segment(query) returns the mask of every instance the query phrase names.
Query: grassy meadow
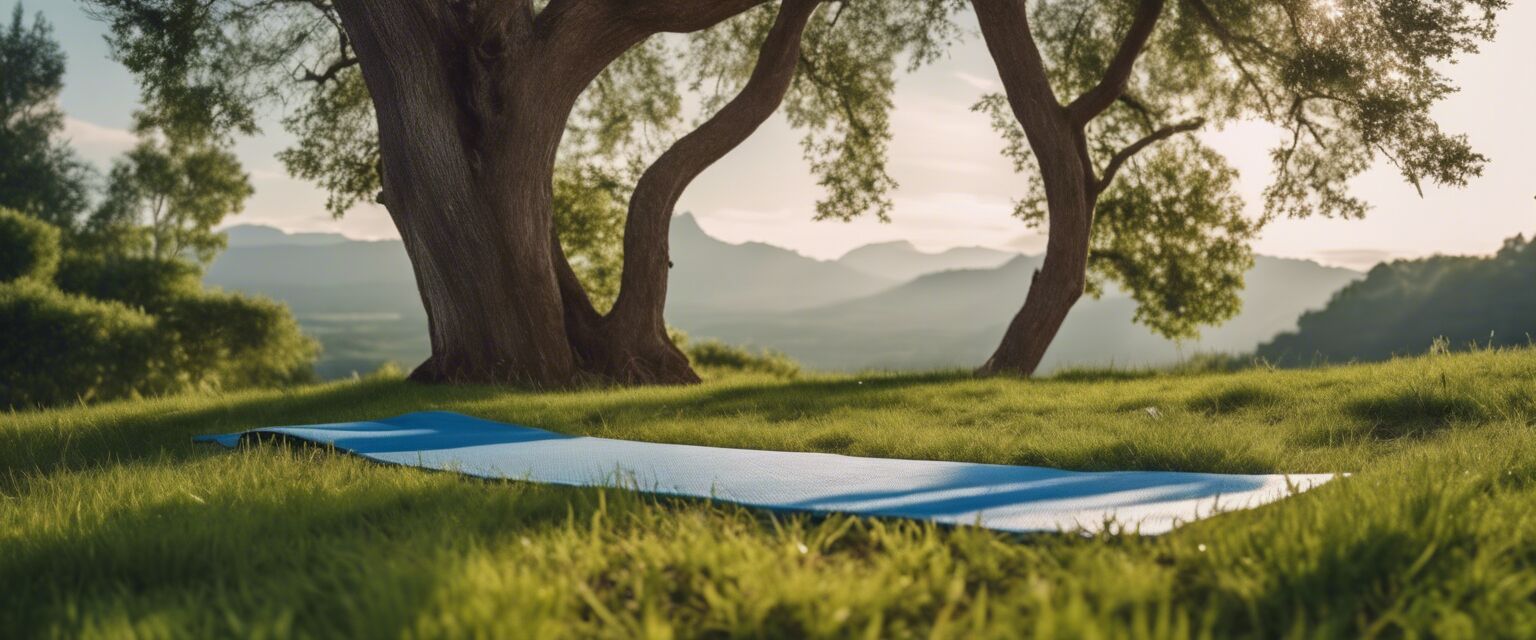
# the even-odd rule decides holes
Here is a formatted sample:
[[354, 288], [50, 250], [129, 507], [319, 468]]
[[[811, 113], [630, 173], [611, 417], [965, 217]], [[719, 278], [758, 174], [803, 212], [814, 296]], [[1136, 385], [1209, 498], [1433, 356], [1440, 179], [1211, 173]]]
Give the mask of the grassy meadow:
[[[1223, 373], [1077, 372], [1040, 380], [975, 379], [960, 374], [770, 377], [723, 374], [698, 387], [539, 394], [495, 389], [420, 387], [386, 376], [288, 391], [164, 398], [0, 416], [0, 628], [7, 637], [727, 637], [1012, 638], [1536, 636], [1536, 350], [1520, 348], [1309, 370]], [[1049, 466], [1085, 470], [1137, 469], [1224, 472], [1351, 472], [1354, 476], [1260, 509], [1221, 515], [1158, 537], [1062, 534], [1016, 536], [903, 521], [779, 516], [700, 501], [656, 499], [621, 491], [533, 486], [376, 465], [314, 447], [255, 446], [233, 452], [188, 441], [191, 436], [263, 426], [372, 418], [438, 408], [573, 433], [663, 442]]]

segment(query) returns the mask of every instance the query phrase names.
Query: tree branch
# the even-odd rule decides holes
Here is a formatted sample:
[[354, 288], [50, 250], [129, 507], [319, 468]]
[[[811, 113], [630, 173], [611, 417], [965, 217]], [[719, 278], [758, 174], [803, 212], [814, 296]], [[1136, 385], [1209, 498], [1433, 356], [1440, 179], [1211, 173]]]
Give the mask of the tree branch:
[[1189, 120], [1164, 126], [1140, 139], [1116, 153], [1106, 165], [1100, 178], [1095, 185], [1095, 192], [1101, 193], [1108, 188], [1116, 174], [1124, 164], [1135, 155], [1155, 143], [1164, 140], [1180, 133], [1193, 131], [1203, 127], [1206, 121], [1202, 118], [1196, 118]]
[[668, 265], [667, 253], [654, 248], [665, 246], [669, 221], [678, 198], [695, 177], [739, 145], [778, 109], [793, 80], [801, 54], [801, 40], [808, 21], [822, 0], [783, 0], [775, 21], [759, 51], [754, 71], [742, 89], [713, 116], [672, 145], [642, 175], [631, 198], [624, 239], [625, 247], [621, 289], [612, 314], [618, 321], [660, 322]]
[[1082, 126], [1111, 106], [1127, 87], [1135, 62], [1140, 56], [1152, 34], [1164, 7], [1164, 0], [1141, 0], [1129, 29], [1100, 81], [1092, 88], [1074, 100], [1067, 108], [1072, 122], [1078, 126]]

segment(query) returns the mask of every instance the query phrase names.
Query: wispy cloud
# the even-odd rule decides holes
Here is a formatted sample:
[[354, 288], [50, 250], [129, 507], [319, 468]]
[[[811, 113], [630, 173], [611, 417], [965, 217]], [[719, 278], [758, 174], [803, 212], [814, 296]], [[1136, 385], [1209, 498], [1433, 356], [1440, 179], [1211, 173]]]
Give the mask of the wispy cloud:
[[131, 149], [137, 142], [137, 137], [130, 131], [109, 127], [66, 116], [63, 135], [77, 151], [89, 161], [100, 166], [108, 165], [116, 156]]
[[995, 80], [960, 71], [953, 73], [954, 77], [978, 90], [985, 91], [995, 91], [998, 87], [998, 82]]
[[109, 127], [70, 117], [65, 118], [64, 136], [76, 145], [98, 147], [110, 147], [122, 150], [130, 149], [137, 141], [137, 137], [130, 131]]

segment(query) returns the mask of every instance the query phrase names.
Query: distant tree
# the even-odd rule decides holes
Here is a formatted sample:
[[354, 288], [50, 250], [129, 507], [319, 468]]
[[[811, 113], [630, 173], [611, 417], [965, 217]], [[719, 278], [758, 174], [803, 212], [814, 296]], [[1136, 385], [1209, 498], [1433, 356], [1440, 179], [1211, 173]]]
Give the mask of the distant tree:
[[[1198, 325], [1229, 319], [1237, 312], [1242, 276], [1253, 260], [1249, 243], [1264, 223], [1278, 216], [1363, 217], [1367, 205], [1349, 194], [1347, 182], [1384, 157], [1412, 184], [1461, 185], [1480, 172], [1485, 158], [1471, 150], [1465, 138], [1443, 132], [1431, 116], [1431, 107], [1455, 89], [1440, 69], [1494, 34], [1496, 13], [1509, 4], [1504, 0], [1288, 0], [1271, 2], [1187, 0], [973, 0], [984, 38], [1003, 80], [1005, 95], [987, 96], [977, 108], [989, 112], [1007, 144], [1004, 151], [1029, 178], [1017, 215], [1050, 232], [1044, 264], [1034, 277], [1023, 306], [981, 372], [1029, 375], [1035, 370], [1074, 303], [1103, 278], [1121, 282], [1139, 302], [1138, 319], [1171, 338], [1193, 336]], [[1234, 189], [1235, 170], [1190, 133], [1244, 119], [1259, 119], [1284, 129], [1284, 140], [1272, 152], [1275, 179], [1265, 192], [1264, 214], [1247, 220]]]
[[1257, 355], [1272, 363], [1287, 366], [1384, 360], [1396, 356], [1425, 353], [1438, 338], [1448, 350], [1505, 346], [1530, 346], [1536, 338], [1536, 263], [1536, 244], [1519, 235], [1508, 240], [1494, 256], [1439, 256], [1416, 260], [1403, 260], [1377, 265], [1362, 279], [1337, 292], [1325, 308], [1302, 315], [1296, 332], [1284, 333], [1257, 348]]
[[63, 51], [53, 39], [51, 26], [39, 15], [28, 28], [22, 6], [17, 4], [8, 27], [0, 29], [0, 205], [47, 221], [64, 230], [72, 230], [78, 216], [86, 209], [89, 199], [89, 169], [59, 137], [64, 127], [64, 116], [56, 101], [62, 88], [65, 59]]
[[254, 191], [237, 158], [205, 136], [192, 138], [141, 129], [141, 142], [115, 163], [109, 175], [104, 198], [87, 221], [87, 232], [107, 241], [100, 243], [128, 253], [166, 260], [186, 257], [206, 265], [225, 245], [224, 235], [213, 228], [229, 216], [239, 213]]
[[[145, 102], [170, 128], [199, 127], [216, 132], [254, 132], [259, 105], [290, 105], [283, 122], [301, 141], [282, 156], [291, 172], [329, 188], [333, 213], [370, 199], [388, 208], [411, 258], [429, 322], [432, 356], [411, 374], [417, 380], [565, 385], [593, 376], [623, 383], [680, 383], [698, 380], [684, 355], [666, 339], [663, 310], [668, 266], [667, 231], [674, 205], [691, 181], [747, 137], [784, 102], [790, 123], [806, 131], [805, 154], [828, 194], [817, 209], [822, 218], [888, 210], [892, 181], [884, 170], [893, 75], [902, 56], [916, 64], [932, 59], [952, 31], [947, 20], [958, 0], [877, 0], [836, 3], [836, 10], [817, 12], [820, 0], [508, 0], [496, 3], [437, 0], [89, 0], [100, 16], [111, 23], [115, 54], [142, 80]], [[711, 115], [678, 138], [682, 85], [703, 92]], [[611, 277], [619, 271], [617, 292], [587, 291], [587, 284]], [[614, 220], [623, 202], [623, 253], [613, 250]], [[661, 37], [669, 33], [692, 34], [686, 41]]]

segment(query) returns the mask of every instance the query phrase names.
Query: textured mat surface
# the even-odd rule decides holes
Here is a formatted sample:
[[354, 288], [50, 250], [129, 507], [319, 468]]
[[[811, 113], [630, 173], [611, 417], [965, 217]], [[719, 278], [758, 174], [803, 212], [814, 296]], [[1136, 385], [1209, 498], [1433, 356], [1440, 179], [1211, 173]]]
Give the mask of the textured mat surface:
[[276, 434], [330, 446], [374, 461], [495, 478], [574, 486], [614, 486], [668, 495], [705, 498], [782, 511], [901, 517], [1009, 531], [1101, 530], [1110, 522], [1144, 534], [1164, 533], [1180, 524], [1225, 511], [1255, 507], [1325, 483], [1334, 475], [1241, 475], [1171, 472], [1077, 472], [1038, 467], [854, 457], [831, 454], [733, 449], [573, 436], [446, 412], [421, 412], [375, 421], [265, 428], [238, 434], [202, 436], [195, 440], [235, 447], [248, 434]]

